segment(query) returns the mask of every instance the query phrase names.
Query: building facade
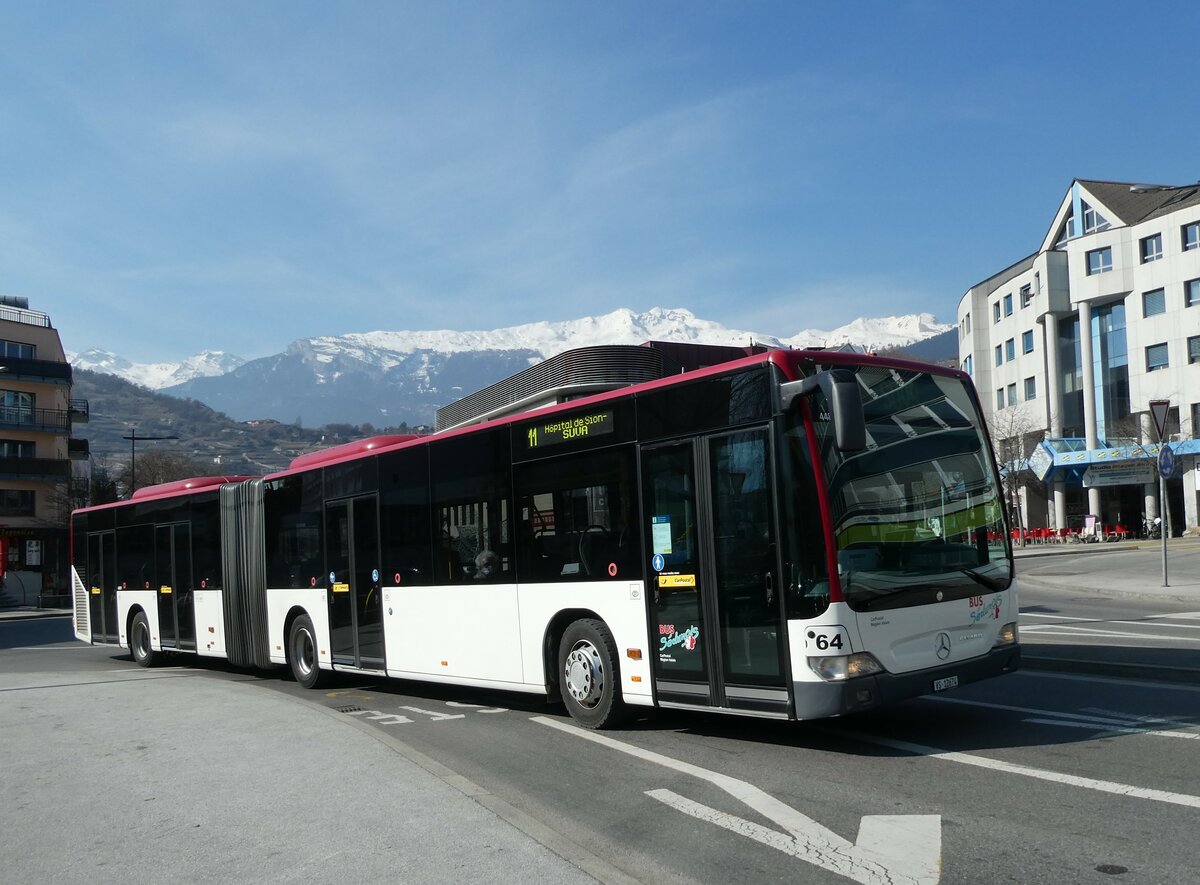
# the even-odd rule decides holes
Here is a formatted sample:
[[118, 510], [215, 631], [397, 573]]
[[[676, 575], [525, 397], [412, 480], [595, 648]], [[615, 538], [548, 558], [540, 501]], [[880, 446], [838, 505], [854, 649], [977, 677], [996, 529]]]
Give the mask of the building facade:
[[47, 314], [30, 309], [25, 298], [0, 297], [0, 552], [0, 564], [4, 571], [3, 593], [7, 603], [36, 605], [55, 597], [69, 597], [67, 572], [69, 557], [67, 530], [76, 473], [86, 478], [88, 442], [70, 437], [73, 424], [88, 420], [88, 402], [71, 398], [72, 374], [59, 337]]
[[[960, 365], [975, 381], [1022, 525], [1066, 529], [1090, 523], [1124, 527], [1134, 536], [1161, 515], [1175, 535], [1197, 526], [1200, 437], [1200, 185], [1168, 186], [1075, 180], [1061, 200], [1038, 251], [967, 290], [958, 307]], [[1157, 399], [1170, 401], [1166, 434], [1177, 464], [1174, 477], [1166, 482], [1166, 502], [1160, 502], [1157, 476], [1158, 436], [1148, 405]]]

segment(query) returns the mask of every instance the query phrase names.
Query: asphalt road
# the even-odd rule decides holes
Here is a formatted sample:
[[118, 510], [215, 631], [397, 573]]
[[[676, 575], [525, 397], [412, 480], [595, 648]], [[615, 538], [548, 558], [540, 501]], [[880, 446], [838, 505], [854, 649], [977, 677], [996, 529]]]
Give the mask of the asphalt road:
[[[268, 712], [280, 703], [324, 706], [323, 733], [374, 732], [403, 754], [435, 760], [447, 782], [459, 779], [485, 808], [502, 807], [530, 822], [521, 832], [558, 854], [597, 859], [588, 871], [601, 881], [678, 882], [857, 881], [1024, 882], [1195, 882], [1195, 834], [1200, 831], [1200, 685], [1034, 669], [869, 715], [802, 725], [661, 711], [602, 735], [578, 730], [560, 709], [523, 696], [343, 677], [327, 690], [306, 693], [280, 674], [246, 674], [218, 664], [140, 671], [118, 650], [60, 643], [63, 621], [32, 626], [0, 624], [0, 674], [35, 686], [39, 673], [64, 672], [97, 684], [148, 674], [170, 683], [172, 702], [209, 712], [220, 725], [223, 692], [251, 692]], [[1188, 608], [1169, 600], [1106, 599], [1070, 590], [1066, 596], [1024, 595], [1026, 634], [1087, 620], [1089, 630], [1158, 630]], [[397, 840], [418, 823], [384, 814], [374, 823]], [[10, 693], [0, 692], [0, 729], [20, 727]], [[146, 832], [130, 832], [125, 856], [152, 851]], [[325, 802], [333, 815], [343, 802], [353, 809], [358, 798], [335, 789]], [[387, 868], [387, 848], [364, 836], [362, 852], [381, 852], [374, 869]], [[26, 707], [52, 688], [34, 689], [21, 696]], [[0, 823], [8, 832], [12, 803], [4, 803]], [[157, 722], [155, 735], [170, 735], [170, 722]], [[53, 760], [46, 760], [45, 778], [56, 778]], [[296, 766], [313, 765], [312, 755], [297, 757]], [[396, 879], [425, 881], [411, 872]], [[79, 786], [61, 783], [65, 795]]]

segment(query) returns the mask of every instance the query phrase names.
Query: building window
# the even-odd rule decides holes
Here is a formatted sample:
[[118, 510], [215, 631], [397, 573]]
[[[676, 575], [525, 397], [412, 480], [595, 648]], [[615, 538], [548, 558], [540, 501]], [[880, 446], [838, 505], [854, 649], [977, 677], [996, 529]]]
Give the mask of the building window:
[[1003, 351], [1001, 345], [995, 345], [995, 365], [1000, 367], [1003, 363]]
[[33, 393], [7, 390], [0, 390], [0, 421], [10, 424], [33, 424], [35, 398]]
[[1026, 401], [1034, 400], [1036, 397], [1036, 381], [1035, 377], [1029, 377], [1024, 380], [1024, 397]]
[[1186, 307], [1190, 307], [1200, 305], [1200, 278], [1189, 280], [1184, 283], [1184, 291], [1185, 297], [1184, 302]]
[[996, 408], [999, 410], [1005, 408], [1005, 399], [1004, 388], [996, 389]]
[[24, 441], [0, 439], [0, 458], [31, 458], [35, 457], [35, 444], [31, 441]]
[[1140, 239], [1140, 261], [1144, 264], [1161, 259], [1163, 255], [1162, 248], [1162, 239], [1161, 234], [1157, 234]]
[[0, 516], [32, 516], [35, 512], [35, 500], [33, 491], [4, 489], [0, 491]]
[[963, 362], [962, 369], [969, 375], [973, 375], [973, 360], [972, 355], [968, 355]]
[[1191, 430], [1193, 439], [1200, 439], [1200, 403], [1193, 403], [1191, 406]]
[[7, 358], [30, 359], [36, 358], [36, 346], [32, 344], [4, 340], [0, 340], [0, 357]]
[[1012, 383], [1007, 386], [1007, 395], [1009, 406], [1015, 405], [1018, 401], [1017, 399], [1016, 384]]
[[993, 304], [993, 322], [998, 323], [1001, 318], [1001, 309], [1000, 302], [998, 301]]
[[1105, 248], [1090, 251], [1086, 253], [1087, 261], [1087, 275], [1094, 275], [1112, 271], [1112, 254], [1111, 247], [1103, 247]]
[[1042, 291], [1042, 287], [1041, 283], [1040, 272], [1035, 272], [1034, 285], [1036, 295], [1040, 295]]
[[1015, 357], [1015, 339], [1010, 338], [1005, 343], [1006, 360], [1012, 361]]
[[1183, 251], [1187, 251], [1200, 249], [1200, 222], [1193, 222], [1182, 227], [1182, 245]]
[[1033, 298], [1032, 289], [1030, 285], [1021, 286], [1020, 293], [1020, 305], [1022, 309], [1027, 308]]
[[1143, 313], [1144, 317], [1149, 317], [1165, 313], [1165, 290], [1160, 288], [1152, 291], [1143, 293]]
[[1168, 353], [1168, 344], [1164, 342], [1146, 347], [1146, 370], [1150, 372], [1166, 368], [1169, 366]]
[[1003, 300], [1004, 304], [1004, 316], [1011, 316], [1013, 312], [1013, 297], [1011, 293], [1005, 295]]
[[1022, 336], [1022, 347], [1023, 353], [1032, 353], [1034, 349], [1034, 338], [1032, 330], [1026, 330]]
[[1187, 339], [1188, 353], [1188, 360], [1189, 364], [1200, 362], [1200, 336], [1192, 336]]
[[1105, 217], [1085, 202], [1083, 204], [1083, 218], [1084, 234], [1088, 234], [1108, 229], [1111, 226]]

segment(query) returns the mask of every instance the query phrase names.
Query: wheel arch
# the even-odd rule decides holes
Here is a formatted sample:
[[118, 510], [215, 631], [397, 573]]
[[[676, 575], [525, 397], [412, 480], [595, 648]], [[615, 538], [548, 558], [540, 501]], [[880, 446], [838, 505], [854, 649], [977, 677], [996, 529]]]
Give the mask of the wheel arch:
[[571, 624], [580, 620], [594, 620], [604, 624], [611, 634], [611, 629], [602, 617], [592, 609], [584, 608], [571, 608], [558, 611], [547, 625], [543, 636], [542, 654], [547, 694], [551, 699], [558, 697], [560, 688], [560, 675], [558, 671], [558, 660], [559, 648], [563, 635]]

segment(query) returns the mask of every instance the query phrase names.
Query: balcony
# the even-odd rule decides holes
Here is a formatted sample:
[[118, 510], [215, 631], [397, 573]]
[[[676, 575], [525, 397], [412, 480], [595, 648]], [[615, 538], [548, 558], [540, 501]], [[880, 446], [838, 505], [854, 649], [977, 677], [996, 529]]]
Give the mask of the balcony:
[[0, 457], [0, 478], [11, 481], [19, 480], [43, 481], [48, 479], [57, 480], [65, 479], [69, 476], [70, 464], [68, 460], [56, 459], [9, 457]]
[[70, 421], [76, 423], [88, 423], [90, 419], [90, 414], [89, 401], [86, 399], [70, 399], [69, 404], [69, 413]]
[[46, 360], [9, 357], [0, 357], [0, 371], [5, 378], [35, 383], [68, 384], [72, 383], [72, 369], [70, 363]]
[[69, 438], [67, 442], [68, 444], [68, 457], [73, 460], [86, 460], [90, 455], [90, 447], [89, 440], [83, 439]]
[[56, 409], [33, 409], [8, 406], [10, 407], [0, 407], [0, 429], [9, 429], [51, 433], [64, 433], [69, 432], [71, 421], [71, 414], [68, 410]]

